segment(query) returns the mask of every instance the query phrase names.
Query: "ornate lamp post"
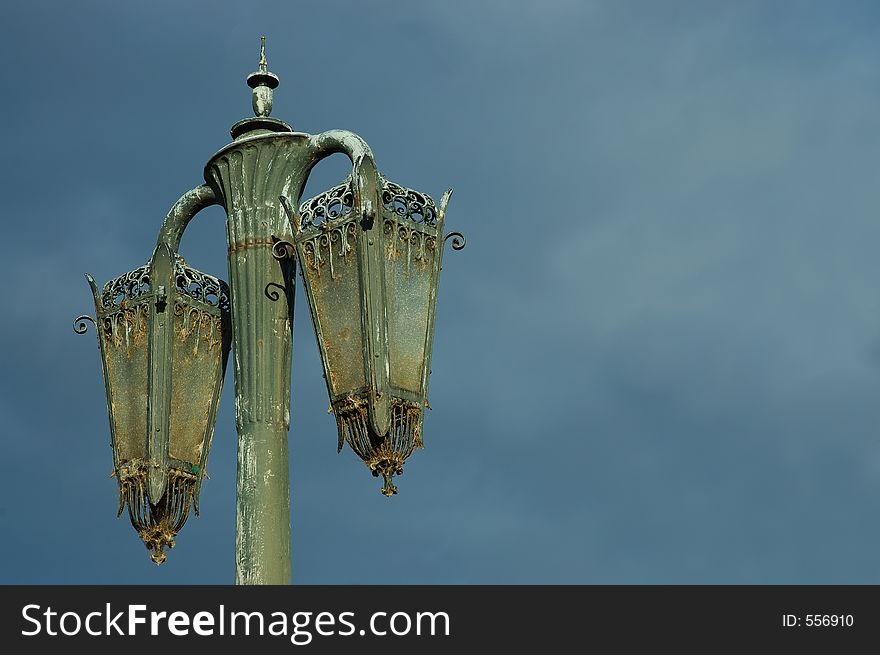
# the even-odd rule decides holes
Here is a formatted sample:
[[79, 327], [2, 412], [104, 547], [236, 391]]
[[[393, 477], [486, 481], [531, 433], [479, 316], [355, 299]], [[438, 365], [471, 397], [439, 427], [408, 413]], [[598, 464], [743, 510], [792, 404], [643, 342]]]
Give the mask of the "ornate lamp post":
[[[293, 131], [290, 125], [269, 115], [278, 77], [268, 71], [263, 38], [258, 71], [248, 75], [255, 117], [237, 122], [231, 129], [232, 142], [209, 159], [204, 172], [206, 184], [186, 192], [170, 211], [160, 231], [157, 247], [149, 264], [108, 282], [101, 291], [88, 275], [94, 298], [121, 512], [127, 505], [131, 521], [158, 564], [192, 509], [198, 514], [198, 495], [213, 432], [230, 339], [232, 344], [237, 439], [236, 584], [287, 584], [290, 580], [290, 515], [287, 443], [295, 269], [300, 264], [339, 434], [338, 447], [347, 441], [375, 475], [384, 477], [384, 494], [397, 493], [390, 476], [402, 473], [403, 462], [421, 443], [422, 414], [427, 397], [445, 211], [451, 190], [444, 195], [439, 207], [426, 195], [387, 181], [378, 171], [367, 143], [351, 132], [335, 130], [314, 136]], [[188, 267], [176, 251], [187, 224], [199, 210], [216, 203], [226, 209], [230, 285]], [[324, 158], [340, 151], [352, 161], [352, 174], [340, 185], [304, 203], [299, 202], [311, 169]], [[452, 232], [454, 249], [465, 247], [462, 236]], [[76, 332], [84, 332], [87, 315], [76, 319]]]

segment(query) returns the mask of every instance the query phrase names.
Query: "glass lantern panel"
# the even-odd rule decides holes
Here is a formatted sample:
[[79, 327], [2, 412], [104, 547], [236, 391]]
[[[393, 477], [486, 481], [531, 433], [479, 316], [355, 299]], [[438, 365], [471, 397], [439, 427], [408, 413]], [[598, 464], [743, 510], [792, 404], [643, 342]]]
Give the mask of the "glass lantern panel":
[[147, 327], [149, 304], [145, 302], [123, 308], [116, 312], [103, 317], [102, 336], [104, 347], [110, 410], [116, 446], [116, 458], [120, 464], [133, 459], [146, 457], [147, 425], [148, 352]]
[[173, 458], [201, 466], [206, 433], [213, 430], [211, 410], [217, 385], [222, 383], [222, 337], [220, 316], [197, 307], [177, 301], [174, 307], [174, 331], [172, 357], [173, 365], [170, 416], [170, 434], [169, 455]]
[[315, 312], [320, 345], [331, 394], [334, 397], [360, 389], [366, 384], [364, 370], [364, 349], [361, 320], [361, 290], [357, 252], [357, 240], [351, 237], [334, 239], [332, 234], [326, 239], [317, 236], [305, 244], [305, 262], [302, 273], [307, 276], [312, 297], [310, 301]]
[[386, 250], [385, 279], [387, 304], [390, 380], [393, 387], [420, 394], [424, 372], [426, 351], [426, 340], [431, 299], [436, 242], [433, 236], [394, 221], [388, 221], [386, 225], [385, 238]]

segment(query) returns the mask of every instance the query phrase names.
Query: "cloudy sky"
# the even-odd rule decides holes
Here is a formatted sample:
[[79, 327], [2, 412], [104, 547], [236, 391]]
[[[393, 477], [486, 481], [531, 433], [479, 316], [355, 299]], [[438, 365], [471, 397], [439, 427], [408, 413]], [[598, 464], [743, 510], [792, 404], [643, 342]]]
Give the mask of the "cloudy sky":
[[[3, 150], [0, 167], [6, 245], [0, 265], [3, 287], [0, 491], [0, 583], [229, 583], [233, 580], [236, 440], [230, 366], [198, 519], [190, 519], [164, 566], [156, 568], [125, 518], [118, 519], [101, 370], [94, 334], [75, 336], [70, 320], [93, 309], [84, 271], [102, 283], [147, 261], [166, 210], [183, 192], [203, 182], [203, 164], [229, 140], [228, 127], [252, 113], [244, 77], [256, 67], [260, 34], [266, 34], [269, 68], [281, 78], [272, 114], [309, 133], [344, 127], [365, 137], [387, 177], [435, 196], [454, 186], [446, 224], [467, 234], [467, 249], [446, 254], [440, 290], [425, 449], [413, 455], [390, 501], [351, 450], [335, 453], [336, 437], [304, 295], [299, 293], [294, 333], [291, 451], [293, 579], [297, 583], [880, 583], [880, 10], [873, 2], [647, 2], [538, 0], [249, 2], [54, 3], [34, 0], [0, 7]], [[216, 206], [198, 215], [183, 240], [182, 252], [193, 266], [227, 279], [224, 210]], [[305, 193], [312, 196], [345, 177], [348, 161], [337, 155], [316, 170]]]

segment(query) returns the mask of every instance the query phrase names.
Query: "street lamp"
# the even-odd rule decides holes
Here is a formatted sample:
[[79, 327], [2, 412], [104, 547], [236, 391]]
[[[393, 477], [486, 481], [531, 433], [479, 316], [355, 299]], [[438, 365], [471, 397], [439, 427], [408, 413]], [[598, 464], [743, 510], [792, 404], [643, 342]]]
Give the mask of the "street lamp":
[[[377, 169], [370, 147], [351, 131], [333, 130], [315, 136], [294, 131], [289, 124], [269, 116], [278, 77], [268, 71], [263, 37], [258, 71], [247, 76], [255, 117], [239, 121], [231, 129], [232, 142], [216, 153], [205, 166], [205, 184], [185, 193], [165, 218], [153, 256], [147, 265], [108, 282], [100, 292], [91, 277], [110, 422], [115, 474], [120, 488], [120, 512], [127, 504], [131, 520], [158, 565], [192, 508], [198, 514], [198, 496], [213, 432], [230, 339], [232, 347], [238, 453], [236, 516], [236, 584], [284, 584], [290, 581], [290, 514], [287, 441], [289, 417], [294, 280], [297, 261], [303, 277], [337, 427], [339, 450], [346, 440], [375, 475], [384, 477], [383, 493], [390, 496], [397, 491], [390, 478], [401, 473], [404, 461], [422, 443], [421, 430], [427, 396], [442, 245], [451, 236], [453, 249], [465, 247], [461, 233], [442, 234], [448, 190], [438, 208], [430, 197], [386, 180]], [[227, 217], [229, 284], [189, 268], [177, 252], [185, 228], [196, 212], [215, 203], [224, 207]], [[301, 204], [301, 195], [313, 166], [333, 153], [344, 153], [352, 162], [352, 174], [341, 184]], [[85, 332], [88, 315], [75, 320], [76, 332]]]

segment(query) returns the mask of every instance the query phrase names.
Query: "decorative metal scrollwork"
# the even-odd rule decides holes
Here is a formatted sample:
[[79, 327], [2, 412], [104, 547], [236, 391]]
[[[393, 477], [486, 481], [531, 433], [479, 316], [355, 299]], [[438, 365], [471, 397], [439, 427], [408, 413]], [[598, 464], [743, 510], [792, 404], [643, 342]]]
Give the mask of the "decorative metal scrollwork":
[[73, 320], [73, 328], [75, 333], [80, 334], [84, 334], [88, 329], [87, 321], [91, 322], [93, 326], [97, 329], [97, 325], [95, 319], [88, 315], [82, 315]]
[[101, 328], [107, 343], [111, 343], [116, 347], [121, 347], [124, 343], [127, 350], [134, 342], [146, 335], [149, 316], [149, 302], [141, 302], [135, 304], [127, 305], [120, 310], [105, 314], [101, 320]]
[[386, 255], [392, 261], [405, 254], [407, 265], [407, 273], [410, 269], [410, 263], [414, 261], [419, 266], [427, 266], [429, 262], [433, 260], [436, 242], [436, 238], [432, 235], [424, 232], [417, 228], [408, 226], [393, 219], [386, 219], [384, 223], [384, 233], [386, 237]]
[[274, 235], [271, 236], [274, 242], [272, 249], [272, 254], [275, 259], [281, 261], [287, 259], [294, 259], [295, 255], [295, 246], [291, 243], [285, 240], [280, 239]]
[[179, 337], [183, 340], [188, 339], [191, 334], [196, 333], [198, 337], [195, 342], [193, 354], [197, 354], [200, 342], [204, 341], [210, 349], [223, 345], [224, 317], [215, 315], [210, 312], [187, 303], [182, 303], [178, 300], [174, 303], [175, 327]]
[[[174, 278], [178, 291], [204, 303], [225, 310], [229, 310], [229, 290], [227, 284], [215, 277], [190, 268], [182, 256], [175, 257]], [[101, 296], [102, 307], [106, 310], [121, 306], [124, 301], [133, 301], [150, 292], [150, 263], [109, 281], [103, 288]]]
[[[398, 217], [406, 218], [416, 223], [432, 226], [437, 224], [437, 207], [430, 196], [387, 180], [380, 176], [382, 191], [382, 203], [387, 210]], [[333, 221], [349, 214], [353, 211], [354, 198], [351, 176], [340, 184], [302, 203], [299, 209], [301, 228], [305, 229], [318, 226], [327, 221]]]
[[454, 231], [447, 234], [444, 238], [444, 242], [452, 237], [452, 245], [453, 250], [462, 250], [466, 245], [466, 240], [463, 234], [456, 231]]
[[306, 229], [319, 226], [327, 221], [335, 220], [352, 212], [354, 201], [354, 196], [351, 185], [350, 175], [344, 182], [317, 196], [303, 203], [300, 207], [300, 214], [301, 228]]
[[109, 281], [104, 285], [101, 296], [101, 303], [104, 309], [119, 307], [123, 301], [137, 299], [150, 291], [149, 263], [141, 267]]
[[346, 260], [353, 251], [353, 244], [358, 226], [353, 221], [332, 227], [325, 223], [320, 226], [320, 232], [313, 237], [304, 242], [302, 248], [305, 261], [301, 265], [308, 266], [319, 273], [325, 263], [329, 264], [331, 279], [336, 279], [336, 273], [334, 265], [334, 257]]
[[[285, 197], [279, 198], [291, 222], [306, 234], [301, 246], [304, 261], [300, 264], [319, 272], [327, 264], [332, 279], [336, 278], [334, 259], [346, 258], [353, 249], [353, 240], [360, 225], [353, 218], [354, 195], [352, 179], [350, 175], [340, 184], [302, 203], [297, 214], [291, 210]], [[380, 175], [381, 199], [384, 209], [383, 231], [386, 237], [386, 255], [391, 261], [401, 256], [406, 256], [408, 272], [411, 262], [423, 267], [432, 260], [437, 236], [435, 230], [438, 220], [438, 209], [430, 196], [389, 181]], [[279, 259], [286, 255], [281, 244], [275, 244], [273, 254]], [[462, 249], [464, 241], [460, 233], [452, 233], [458, 237], [453, 242], [453, 248]]]
[[433, 200], [430, 196], [386, 180], [382, 178], [382, 201], [385, 208], [400, 217], [404, 217], [415, 222], [431, 226], [437, 225], [437, 210]]
[[[287, 291], [284, 286], [276, 283], [268, 283], [264, 289], [264, 293], [268, 299], [273, 302], [277, 302], [280, 298], [282, 293], [286, 295]], [[281, 291], [276, 291], [275, 289], [279, 289]]]
[[217, 307], [224, 311], [229, 311], [229, 288], [225, 282], [215, 277], [190, 268], [182, 257], [177, 256], [175, 260], [175, 268], [174, 272], [175, 282], [178, 291], [209, 305]]

